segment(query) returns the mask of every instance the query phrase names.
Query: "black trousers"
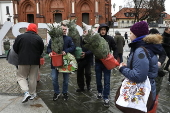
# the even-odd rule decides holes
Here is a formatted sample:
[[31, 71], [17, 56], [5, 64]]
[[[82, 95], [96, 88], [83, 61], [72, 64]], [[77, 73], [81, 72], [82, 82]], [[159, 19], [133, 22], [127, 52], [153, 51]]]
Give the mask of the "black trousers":
[[79, 61], [78, 62], [77, 78], [77, 82], [78, 86], [80, 89], [84, 89], [85, 83], [84, 78], [84, 74], [86, 79], [86, 84], [87, 88], [90, 87], [91, 77], [91, 62], [88, 61], [84, 59], [83, 59]]

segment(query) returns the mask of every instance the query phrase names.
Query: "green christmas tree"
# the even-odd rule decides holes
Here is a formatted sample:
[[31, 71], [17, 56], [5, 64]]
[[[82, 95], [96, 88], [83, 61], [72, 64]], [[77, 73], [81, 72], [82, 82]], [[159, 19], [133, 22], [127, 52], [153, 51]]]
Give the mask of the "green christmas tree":
[[53, 51], [59, 54], [62, 54], [63, 46], [64, 42], [63, 41], [63, 31], [60, 25], [54, 26], [54, 24], [47, 24], [49, 28], [48, 33], [50, 35], [51, 39], [52, 42], [51, 47]]
[[86, 35], [83, 35], [85, 44], [84, 47], [90, 50], [95, 56], [96, 57], [99, 59], [106, 58], [110, 51], [108, 43], [104, 38], [99, 35], [101, 34], [95, 33], [93, 32], [92, 28], [91, 28]]

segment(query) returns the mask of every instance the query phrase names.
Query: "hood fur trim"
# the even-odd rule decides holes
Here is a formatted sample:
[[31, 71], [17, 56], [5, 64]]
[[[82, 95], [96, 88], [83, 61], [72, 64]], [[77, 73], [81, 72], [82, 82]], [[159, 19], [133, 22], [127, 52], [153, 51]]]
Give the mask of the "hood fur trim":
[[157, 44], [161, 44], [162, 42], [163, 37], [161, 35], [157, 34], [150, 34], [148, 35], [144, 38], [143, 39], [144, 42], [149, 43]]

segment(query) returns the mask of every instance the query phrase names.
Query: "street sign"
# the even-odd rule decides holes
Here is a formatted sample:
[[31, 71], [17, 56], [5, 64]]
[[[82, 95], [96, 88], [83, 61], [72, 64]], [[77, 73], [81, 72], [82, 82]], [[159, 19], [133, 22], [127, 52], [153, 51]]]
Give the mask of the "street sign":
[[118, 26], [118, 22], [114, 22], [114, 26]]

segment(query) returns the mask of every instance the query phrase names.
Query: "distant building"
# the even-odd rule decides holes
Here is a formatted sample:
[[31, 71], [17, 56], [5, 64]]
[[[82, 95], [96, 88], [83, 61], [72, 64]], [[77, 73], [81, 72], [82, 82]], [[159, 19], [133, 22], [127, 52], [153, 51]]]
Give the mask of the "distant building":
[[[166, 14], [164, 18], [163, 23], [165, 26], [169, 26], [170, 28], [170, 15], [168, 14]], [[165, 12], [164, 11], [164, 13], [165, 13]]]
[[131, 26], [134, 24], [134, 15], [132, 14], [130, 15], [129, 13], [128, 17], [126, 16], [125, 15], [126, 12], [129, 12], [135, 8], [123, 8], [119, 10], [114, 16], [117, 23], [117, 27], [119, 28], [123, 28]]
[[[132, 26], [134, 23], [134, 21], [135, 17], [133, 13], [130, 12], [132, 12], [136, 9], [133, 8], [123, 8], [117, 12], [113, 17], [112, 15], [112, 20], [114, 18], [115, 21], [116, 19], [115, 23], [117, 23], [117, 27], [120, 28], [124, 28]], [[162, 12], [165, 14], [163, 20], [163, 24], [166, 26], [170, 25], [170, 15], [165, 12]], [[157, 24], [158, 26], [158, 23]]]
[[85, 22], [87, 24], [92, 25], [100, 23], [105, 23], [109, 24], [111, 21], [111, 0], [13, 0], [14, 12], [14, 21], [15, 23], [20, 22], [39, 23], [48, 23], [59, 22], [66, 19], [78, 18], [77, 20], [77, 24], [81, 26], [81, 22]]
[[5, 21], [9, 21], [13, 22], [13, 4], [11, 0], [0, 0], [0, 29], [1, 27], [4, 23]]

